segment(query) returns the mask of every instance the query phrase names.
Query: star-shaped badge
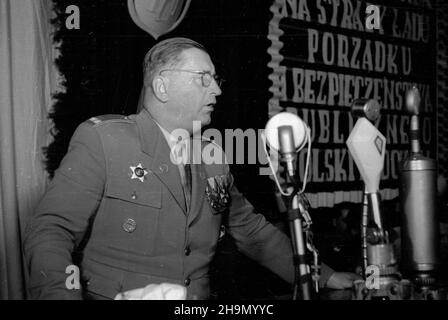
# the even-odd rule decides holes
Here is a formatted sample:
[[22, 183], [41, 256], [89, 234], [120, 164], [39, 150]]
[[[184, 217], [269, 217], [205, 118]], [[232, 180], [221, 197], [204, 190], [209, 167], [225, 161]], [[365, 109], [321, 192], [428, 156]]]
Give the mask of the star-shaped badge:
[[132, 173], [131, 179], [138, 179], [142, 182], [144, 182], [144, 179], [148, 172], [142, 165], [140, 162], [137, 166], [130, 166]]

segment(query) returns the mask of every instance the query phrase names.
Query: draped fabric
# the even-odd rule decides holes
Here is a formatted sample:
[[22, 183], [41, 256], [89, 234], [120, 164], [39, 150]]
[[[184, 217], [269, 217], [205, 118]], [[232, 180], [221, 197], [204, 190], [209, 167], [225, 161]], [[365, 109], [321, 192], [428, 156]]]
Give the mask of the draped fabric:
[[44, 159], [42, 148], [49, 144], [50, 136], [50, 124], [47, 116], [51, 103], [51, 93], [57, 86], [57, 73], [53, 63], [55, 50], [51, 37], [51, 1], [43, 0], [0, 0], [0, 173], [0, 299], [26, 299], [25, 275], [21, 249], [21, 235], [24, 230], [27, 218], [33, 211], [35, 206], [44, 192], [47, 178], [43, 163]]

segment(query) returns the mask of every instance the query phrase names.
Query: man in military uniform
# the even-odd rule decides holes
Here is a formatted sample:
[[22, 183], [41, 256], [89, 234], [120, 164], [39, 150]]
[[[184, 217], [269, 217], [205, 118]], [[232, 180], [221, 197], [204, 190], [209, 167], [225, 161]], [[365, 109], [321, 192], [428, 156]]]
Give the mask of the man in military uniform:
[[[251, 206], [233, 184], [233, 180], [226, 164], [185, 163], [173, 161], [173, 150], [181, 150], [173, 133], [178, 128], [193, 136], [193, 122], [198, 121], [203, 126], [209, 124], [216, 98], [221, 94], [213, 63], [203, 46], [189, 39], [175, 38], [160, 42], [149, 51], [145, 58], [143, 108], [137, 115], [125, 116], [110, 115], [93, 118], [81, 124], [72, 137], [69, 149], [38, 208], [28, 224], [24, 241], [24, 249], [27, 266], [30, 272], [29, 289], [32, 299], [112, 299], [121, 293], [155, 284], [167, 283], [181, 285], [187, 288], [187, 299], [207, 299], [209, 295], [209, 264], [215, 252], [222, 224], [234, 239], [240, 251], [274, 272], [288, 282], [293, 282], [294, 274], [290, 239], [264, 219], [261, 214], [256, 214]], [[335, 272], [323, 265], [320, 284], [337, 288], [350, 287], [353, 279], [349, 274]], [[81, 272], [81, 286], [68, 286], [66, 268], [73, 264], [73, 252], [83, 250], [79, 265]]]

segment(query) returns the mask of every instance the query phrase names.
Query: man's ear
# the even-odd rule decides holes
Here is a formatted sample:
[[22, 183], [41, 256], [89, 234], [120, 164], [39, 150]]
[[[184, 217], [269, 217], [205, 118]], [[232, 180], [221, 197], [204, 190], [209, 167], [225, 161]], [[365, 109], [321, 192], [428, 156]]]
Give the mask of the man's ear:
[[154, 94], [156, 98], [163, 102], [167, 102], [169, 98], [167, 87], [169, 80], [160, 76], [158, 76], [153, 79], [152, 83], [152, 87]]

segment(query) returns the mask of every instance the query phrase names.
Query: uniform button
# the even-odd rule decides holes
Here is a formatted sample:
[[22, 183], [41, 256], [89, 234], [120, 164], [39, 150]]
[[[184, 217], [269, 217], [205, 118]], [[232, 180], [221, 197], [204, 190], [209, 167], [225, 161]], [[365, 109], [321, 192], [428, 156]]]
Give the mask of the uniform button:
[[186, 247], [185, 250], [185, 255], [188, 256], [190, 255], [191, 251], [190, 247]]
[[189, 286], [189, 285], [191, 281], [191, 279], [190, 278], [186, 278], [184, 282], [185, 286]]

